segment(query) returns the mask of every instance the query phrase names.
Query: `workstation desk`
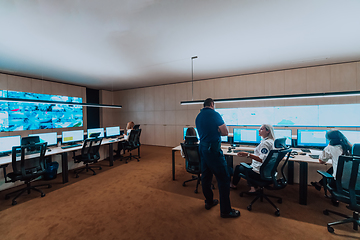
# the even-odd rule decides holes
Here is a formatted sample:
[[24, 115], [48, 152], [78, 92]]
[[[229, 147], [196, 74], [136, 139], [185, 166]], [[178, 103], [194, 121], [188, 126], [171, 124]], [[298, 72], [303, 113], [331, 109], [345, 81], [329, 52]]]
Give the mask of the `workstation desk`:
[[[82, 146], [78, 146], [69, 148], [62, 149], [62, 148], [58, 146], [53, 146], [55, 147], [48, 147], [48, 149], [46, 152], [45, 157], [56, 155], [61, 155], [62, 175], [63, 184], [68, 182], [68, 176], [69, 172], [68, 165], [68, 152], [72, 152], [83, 149], [82, 148]], [[118, 143], [125, 140], [124, 138], [108, 139], [104, 138], [102, 141], [101, 145], [108, 145], [109, 147], [109, 166], [113, 166], [114, 157], [113, 152], [113, 145], [114, 143]], [[5, 168], [10, 164], [12, 163], [12, 156], [11, 154], [8, 156], [0, 157], [0, 168]], [[26, 155], [26, 158], [30, 159], [39, 156], [35, 154], [33, 155], [29, 154], [31, 155]]]
[[[313, 163], [320, 164], [318, 159], [314, 159], [308, 156], [311, 154], [319, 155], [322, 151], [318, 150], [311, 150], [311, 153], [307, 153], [304, 155], [296, 155], [289, 159], [288, 166], [288, 183], [293, 185], [294, 181], [294, 162], [299, 163], [299, 203], [302, 205], [307, 205], [307, 197], [308, 175], [308, 164]], [[233, 156], [237, 156], [237, 153], [234, 153], [233, 150], [237, 150], [249, 152], [254, 152], [255, 146], [243, 146], [237, 147], [230, 152], [228, 152], [229, 144], [222, 144], [221, 147], [228, 163], [233, 168]], [[181, 145], [173, 148], [172, 151], [172, 172], [173, 180], [175, 180], [175, 153], [181, 150]], [[298, 148], [292, 148], [293, 151], [298, 153], [303, 152]], [[332, 164], [330, 159], [326, 164]]]

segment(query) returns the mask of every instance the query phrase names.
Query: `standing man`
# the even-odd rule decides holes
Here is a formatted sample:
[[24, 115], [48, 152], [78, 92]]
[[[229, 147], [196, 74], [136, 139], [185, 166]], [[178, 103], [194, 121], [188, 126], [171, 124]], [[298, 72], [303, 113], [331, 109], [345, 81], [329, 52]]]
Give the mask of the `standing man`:
[[214, 102], [210, 97], [204, 101], [204, 107], [200, 112], [196, 118], [196, 126], [200, 139], [199, 149], [201, 160], [201, 168], [202, 174], [201, 176], [203, 193], [205, 197], [205, 208], [208, 210], [219, 203], [218, 199], [213, 199], [213, 192], [211, 186], [212, 178], [214, 173], [218, 183], [220, 199], [220, 207], [221, 217], [226, 218], [235, 218], [240, 216], [240, 211], [231, 208], [230, 200], [229, 196], [230, 192], [230, 177], [226, 161], [221, 148], [221, 136], [228, 136], [228, 131], [226, 125], [219, 113], [214, 110]]

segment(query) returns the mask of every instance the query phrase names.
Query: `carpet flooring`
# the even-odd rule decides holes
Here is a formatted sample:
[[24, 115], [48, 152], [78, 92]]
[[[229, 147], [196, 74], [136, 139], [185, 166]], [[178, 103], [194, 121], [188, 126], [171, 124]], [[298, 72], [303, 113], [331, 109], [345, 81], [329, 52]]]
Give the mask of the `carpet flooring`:
[[[171, 148], [142, 145], [141, 150], [141, 158], [140, 162], [133, 160], [126, 164], [122, 161], [116, 160], [113, 167], [108, 167], [108, 161], [100, 161], [103, 170], [96, 170], [97, 175], [93, 176], [91, 172], [83, 173], [76, 179], [71, 170], [69, 183], [61, 184], [61, 175], [50, 182], [54, 187], [44, 190], [46, 196], [41, 198], [39, 193], [35, 192], [19, 197], [17, 205], [12, 206], [10, 199], [4, 200], [5, 194], [15, 189], [8, 189], [0, 192], [0, 240], [36, 239], [175, 239], [298, 239], [360, 239], [360, 232], [352, 229], [352, 223], [334, 227], [336, 232], [332, 234], [327, 231], [326, 223], [335, 221], [342, 218], [332, 215], [326, 216], [321, 212], [326, 208], [352, 215], [343, 203], [338, 207], [332, 206], [330, 201], [323, 197], [323, 193], [317, 191], [309, 186], [308, 199], [308, 206], [298, 205], [298, 184], [289, 185], [284, 189], [271, 193], [283, 197], [283, 203], [279, 205], [281, 216], [276, 217], [272, 206], [268, 203], [259, 201], [254, 204], [251, 212], [246, 209], [247, 205], [251, 202], [252, 197], [240, 197], [239, 192], [247, 189], [245, 181], [241, 180], [237, 190], [231, 190], [231, 199], [232, 207], [240, 210], [241, 216], [236, 219], [221, 219], [219, 205], [209, 210], [204, 209], [204, 199], [200, 186], [198, 194], [194, 193], [195, 182], [188, 183], [186, 187], [181, 186], [183, 181], [191, 178], [191, 174], [187, 173], [184, 168], [184, 161], [178, 152], [176, 156], [176, 180], [172, 181], [171, 162]], [[218, 191], [217, 186], [213, 193], [218, 199]]]

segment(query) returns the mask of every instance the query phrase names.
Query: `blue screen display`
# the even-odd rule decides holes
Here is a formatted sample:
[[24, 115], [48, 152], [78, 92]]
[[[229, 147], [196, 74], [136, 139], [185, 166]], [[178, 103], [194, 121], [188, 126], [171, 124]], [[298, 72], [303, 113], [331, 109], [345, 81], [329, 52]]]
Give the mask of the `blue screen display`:
[[258, 129], [244, 129], [234, 128], [233, 131], [233, 142], [236, 143], [251, 143], [256, 144], [261, 142], [261, 136], [260, 138]]
[[[45, 129], [60, 128], [75, 127], [79, 127], [83, 126], [83, 111], [82, 106], [76, 105], [51, 104], [43, 103], [10, 102], [9, 102], [0, 102], [0, 132]], [[58, 101], [80, 103], [82, 102], [82, 98], [77, 97], [73, 97], [32, 93], [0, 90], [0, 97], [4, 97], [24, 99], [31, 99], [51, 101]]]
[[302, 147], [324, 147], [328, 145], [328, 141], [326, 138], [326, 134], [327, 130], [310, 130], [298, 129], [297, 132], [297, 146]]

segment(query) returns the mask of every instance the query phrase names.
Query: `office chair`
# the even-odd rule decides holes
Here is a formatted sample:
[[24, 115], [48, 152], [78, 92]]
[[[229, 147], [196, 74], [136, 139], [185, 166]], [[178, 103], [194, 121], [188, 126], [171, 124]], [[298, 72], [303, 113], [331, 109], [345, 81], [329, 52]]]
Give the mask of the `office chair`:
[[360, 144], [359, 143], [355, 143], [354, 145], [353, 143], [352, 152], [352, 156], [360, 156]]
[[135, 130], [139, 129], [140, 125], [141, 124], [136, 124], [138, 125], [134, 125], [133, 129]]
[[360, 170], [359, 172], [360, 157], [354, 156], [339, 156], [337, 169], [336, 174], [336, 179], [330, 174], [324, 171], [316, 171], [321, 174], [324, 178], [326, 182], [326, 186], [330, 192], [333, 199], [348, 204], [347, 208], [353, 211], [353, 216], [351, 217], [341, 213], [326, 209], [322, 212], [326, 215], [329, 215], [329, 213], [344, 217], [345, 219], [327, 224], [327, 228], [330, 233], [334, 233], [333, 225], [348, 223], [353, 222], [353, 230], [358, 230], [358, 226], [360, 225], [359, 215], [360, 209]]
[[[73, 154], [74, 162], [77, 163], [83, 162], [85, 165], [84, 167], [73, 170], [77, 179], [79, 176], [78, 174], [86, 169], [86, 173], [89, 170], [93, 172], [93, 175], [96, 175], [96, 173], [89, 164], [96, 163], [97, 163], [100, 158], [99, 149], [101, 145], [102, 139], [103, 138], [89, 138], [84, 141], [83, 147], [81, 150], [81, 155], [79, 155], [75, 156], [75, 151]], [[101, 166], [97, 166], [101, 171], [102, 167]]]
[[[141, 129], [135, 129], [131, 130], [129, 137], [127, 141], [123, 141], [123, 148], [125, 153], [126, 149], [129, 153], [129, 156], [127, 156], [120, 160], [125, 160], [125, 163], [128, 163], [128, 160], [130, 160], [133, 158], [137, 159], [137, 161], [140, 161], [140, 148], [141, 144], [140, 141]], [[138, 151], [138, 155], [132, 155], [132, 151], [137, 149]]]
[[186, 183], [192, 181], [197, 181], [196, 186], [195, 193], [198, 193], [198, 185], [200, 184], [201, 178], [200, 173], [201, 175], [201, 163], [199, 151], [199, 145], [195, 142], [190, 142], [188, 143], [181, 143], [181, 147], [185, 156], [185, 161], [186, 171], [192, 174], [194, 174], [197, 176], [193, 176], [192, 179], [184, 181], [182, 186], [186, 186]]
[[[250, 212], [252, 209], [252, 204], [256, 202], [260, 198], [261, 202], [265, 199], [276, 209], [275, 214], [276, 216], [280, 216], [280, 211], [277, 207], [268, 197], [276, 198], [278, 203], [282, 203], [282, 198], [276, 196], [270, 195], [264, 193], [264, 188], [271, 190], [279, 190], [285, 188], [287, 184], [287, 179], [284, 173], [284, 169], [288, 161], [292, 149], [281, 149], [279, 150], [271, 150], [267, 157], [263, 162], [260, 168], [260, 180], [251, 179], [248, 174], [239, 173], [241, 177], [246, 179], [249, 185], [255, 186], [259, 186], [260, 190], [256, 191], [255, 193], [243, 192], [239, 193], [242, 198], [244, 194], [254, 195], [256, 196], [247, 208]], [[278, 167], [282, 161], [281, 170], [281, 176], [277, 176], [279, 175], [277, 171]], [[245, 163], [241, 163], [244, 167], [250, 170], [252, 167]], [[282, 160], [285, 158], [284, 162]]]
[[283, 149], [287, 148], [286, 143], [286, 138], [277, 138], [276, 140], [275, 138], [274, 144], [274, 148], [279, 149]]
[[[17, 198], [25, 192], [27, 191], [29, 195], [32, 189], [41, 193], [41, 197], [45, 197], [45, 193], [41, 190], [36, 187], [47, 186], [51, 189], [51, 184], [45, 184], [31, 185], [31, 182], [36, 179], [45, 174], [45, 156], [47, 144], [46, 142], [43, 143], [38, 143], [19, 146], [14, 146], [12, 149], [12, 164], [13, 172], [6, 174], [5, 169], [4, 170], [5, 182], [9, 182], [24, 181], [27, 186], [21, 189], [5, 195], [5, 199], [9, 199], [10, 195], [18, 193], [12, 200], [12, 205], [17, 205]], [[31, 149], [33, 153], [29, 159], [26, 158], [26, 154], [29, 149]], [[9, 178], [10, 180], [6, 179]]]

